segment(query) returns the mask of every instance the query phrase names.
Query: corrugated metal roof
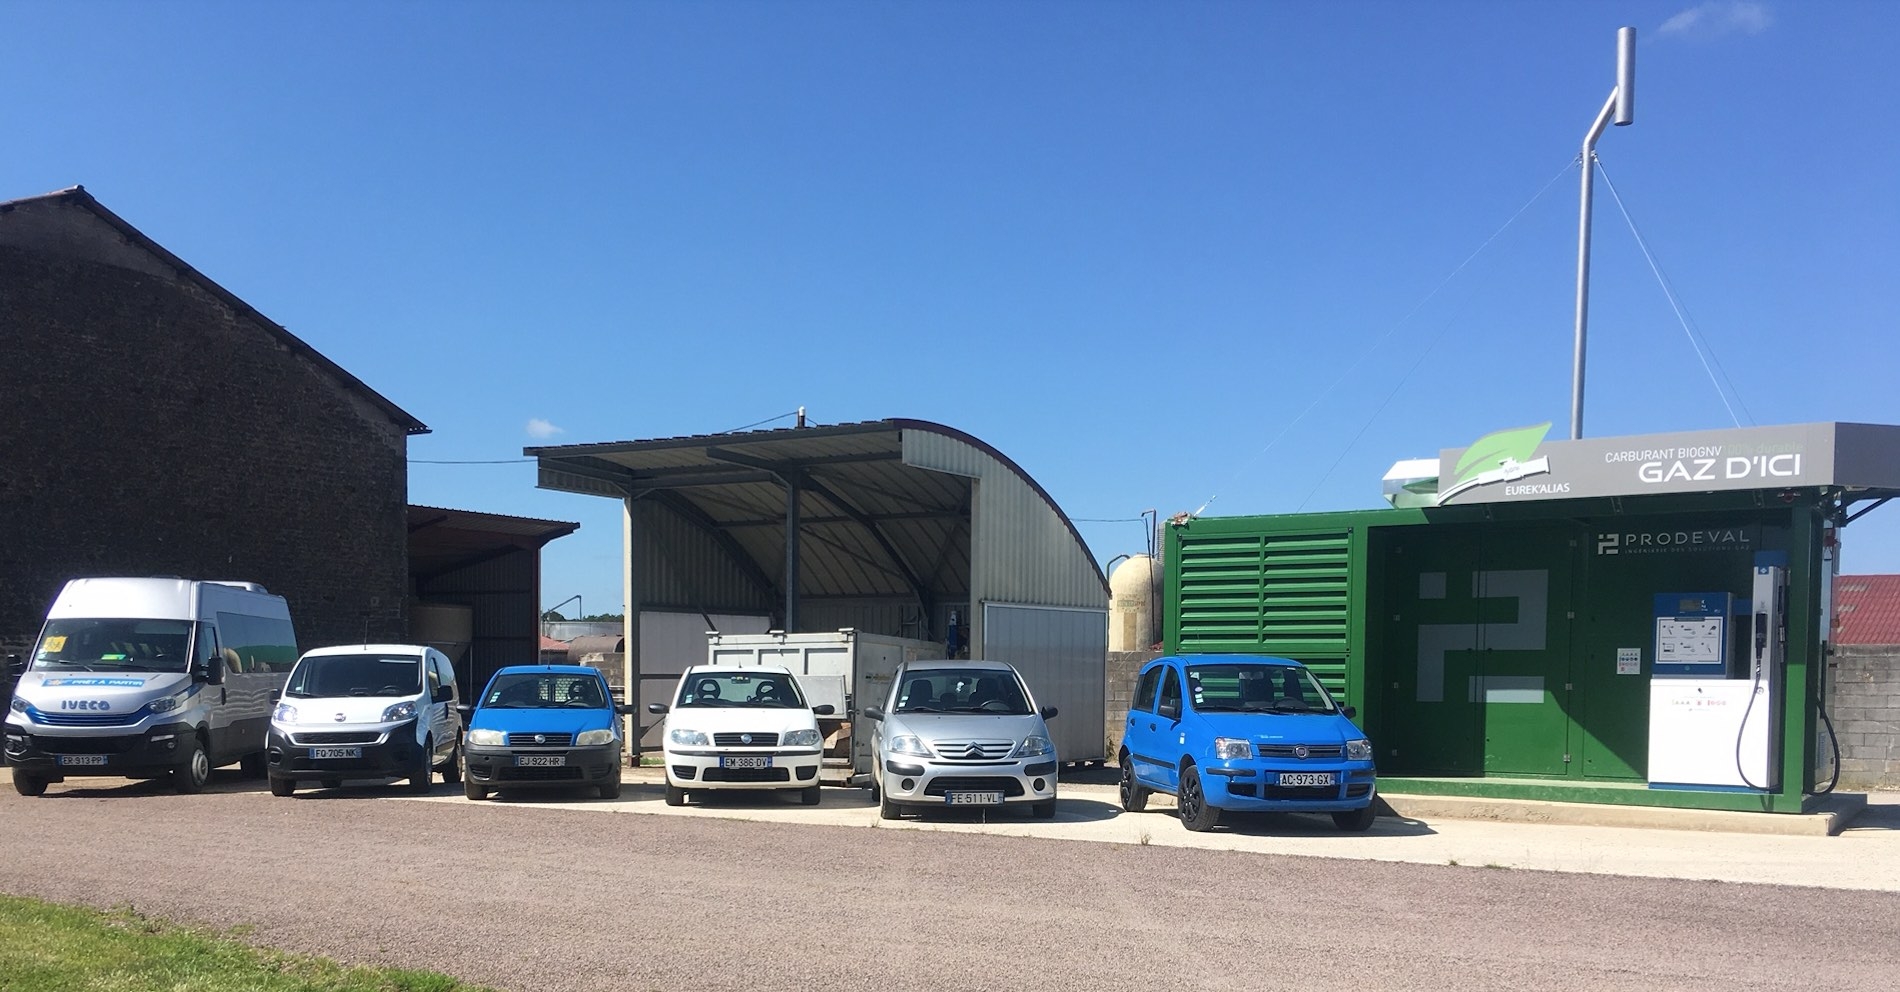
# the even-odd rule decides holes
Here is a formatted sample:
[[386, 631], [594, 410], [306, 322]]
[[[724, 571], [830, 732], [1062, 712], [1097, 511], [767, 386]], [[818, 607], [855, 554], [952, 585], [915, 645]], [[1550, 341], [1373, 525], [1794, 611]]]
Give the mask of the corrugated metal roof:
[[407, 508], [410, 568], [412, 575], [426, 579], [490, 560], [517, 550], [537, 550], [552, 540], [578, 530], [579, 523], [544, 520], [411, 504]]
[[[655, 559], [641, 565], [642, 596], [707, 609], [747, 609], [782, 602], [788, 481], [800, 491], [798, 599], [912, 598], [927, 609], [938, 603], [972, 603], [972, 585], [973, 559], [993, 552], [973, 551], [972, 518], [978, 512], [975, 482], [985, 476], [1024, 495], [1018, 502], [994, 504], [986, 519], [1010, 520], [1001, 533], [1038, 535], [1027, 549], [1057, 549], [1043, 567], [1063, 576], [1038, 587], [1087, 590], [1086, 598], [1106, 606], [1107, 582], [1073, 524], [1043, 488], [999, 451], [961, 431], [925, 421], [890, 419], [857, 423], [523, 449], [538, 460], [541, 488], [636, 500], [644, 549]], [[938, 447], [970, 452], [970, 466], [913, 462], [905, 434], [931, 437]], [[714, 592], [733, 579], [735, 566], [753, 589], [747, 598]], [[693, 532], [693, 540], [677, 532], [683, 524]]]
[[0, 202], [0, 216], [21, 206], [36, 203], [69, 203], [87, 210], [114, 229], [128, 241], [159, 259], [182, 279], [194, 283], [272, 334], [292, 351], [301, 355], [379, 409], [411, 435], [431, 433], [428, 427], [310, 345], [175, 255], [100, 203], [82, 186], [76, 186], [40, 195]]
[[1900, 645], [1900, 575], [1876, 575], [1848, 576], [1837, 576], [1834, 585], [1834, 618], [1833, 643], [1844, 645]]

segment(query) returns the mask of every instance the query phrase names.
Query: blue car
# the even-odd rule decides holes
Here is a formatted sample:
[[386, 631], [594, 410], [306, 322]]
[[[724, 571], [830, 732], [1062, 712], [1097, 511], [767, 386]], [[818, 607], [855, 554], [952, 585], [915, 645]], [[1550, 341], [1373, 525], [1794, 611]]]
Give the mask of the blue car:
[[618, 798], [625, 750], [618, 716], [633, 712], [633, 706], [614, 703], [608, 683], [596, 668], [569, 665], [508, 666], [495, 673], [470, 712], [463, 750], [466, 764], [463, 782], [468, 799], [483, 800], [494, 790], [534, 787], [594, 787], [604, 799]]
[[1140, 670], [1119, 756], [1121, 805], [1127, 812], [1142, 812], [1152, 792], [1176, 795], [1180, 821], [1191, 831], [1206, 831], [1216, 826], [1223, 811], [1329, 813], [1340, 830], [1364, 831], [1375, 818], [1376, 777], [1370, 742], [1311, 672], [1297, 660], [1262, 656], [1212, 655], [1156, 658]]

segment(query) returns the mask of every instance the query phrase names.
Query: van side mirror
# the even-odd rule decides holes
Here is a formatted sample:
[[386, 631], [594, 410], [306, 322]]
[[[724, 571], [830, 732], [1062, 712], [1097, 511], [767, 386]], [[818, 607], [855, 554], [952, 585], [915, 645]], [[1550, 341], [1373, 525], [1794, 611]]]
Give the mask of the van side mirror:
[[432, 690], [431, 695], [431, 701], [438, 703], [451, 701], [454, 697], [454, 690], [452, 686], [446, 685], [439, 685]]
[[667, 713], [669, 708], [666, 704], [659, 703], [647, 704], [647, 712], [653, 714], [663, 714]]
[[885, 712], [881, 707], [865, 707], [862, 712], [867, 719], [875, 721], [882, 721], [885, 717]]
[[1055, 718], [1058, 714], [1058, 708], [1054, 706], [1045, 706], [1040, 709], [1039, 713], [1042, 718], [1046, 720]]
[[24, 673], [25, 667], [24, 663], [19, 655], [15, 654], [11, 654], [7, 656], [6, 667], [7, 673], [12, 676], [17, 677]]
[[1160, 703], [1157, 710], [1160, 715], [1171, 720], [1178, 720], [1181, 714], [1181, 705], [1179, 701], [1174, 700], [1166, 701]]
[[210, 685], [222, 685], [225, 681], [226, 670], [223, 656], [215, 656], [197, 664], [193, 670], [193, 677]]
[[831, 704], [820, 704], [811, 708], [814, 714], [820, 716], [828, 716], [835, 713], [835, 707]]
[[1348, 705], [1343, 707], [1342, 712], [1348, 719], [1356, 718], [1356, 708], [1350, 705]]

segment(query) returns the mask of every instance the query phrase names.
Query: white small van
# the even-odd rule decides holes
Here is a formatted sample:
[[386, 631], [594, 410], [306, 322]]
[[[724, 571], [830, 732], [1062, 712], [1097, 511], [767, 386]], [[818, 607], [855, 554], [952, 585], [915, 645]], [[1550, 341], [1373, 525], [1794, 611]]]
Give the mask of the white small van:
[[18, 793], [35, 797], [69, 776], [169, 777], [181, 793], [203, 790], [214, 767], [239, 762], [251, 774], [263, 774], [265, 732], [272, 706], [298, 651], [286, 600], [253, 583], [157, 578], [82, 578], [69, 581], [53, 603], [40, 636], [23, 667], [6, 719], [4, 751]]
[[452, 663], [441, 651], [422, 645], [366, 644], [312, 649], [299, 659], [271, 716], [267, 742], [270, 789], [275, 796], [293, 796], [300, 780], [315, 780], [332, 789], [346, 779], [406, 777], [412, 792], [427, 793], [438, 770], [447, 783], [462, 781], [461, 753], [462, 721]]

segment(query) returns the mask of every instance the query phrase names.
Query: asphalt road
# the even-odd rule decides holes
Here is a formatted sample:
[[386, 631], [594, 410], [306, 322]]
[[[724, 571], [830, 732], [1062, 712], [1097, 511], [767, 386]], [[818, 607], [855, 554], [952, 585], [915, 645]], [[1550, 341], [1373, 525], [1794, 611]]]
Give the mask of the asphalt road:
[[276, 799], [223, 773], [211, 793], [181, 797], [156, 784], [74, 780], [35, 800], [0, 794], [0, 891], [104, 907], [130, 904], [141, 912], [221, 927], [249, 926], [251, 941], [353, 962], [434, 969], [517, 992], [580, 990], [1235, 989], [1371, 989], [1704, 990], [1888, 988], [1900, 937], [1900, 894], [1363, 861], [917, 830], [878, 830], [731, 819], [601, 815], [533, 803], [387, 802], [362, 789]]

